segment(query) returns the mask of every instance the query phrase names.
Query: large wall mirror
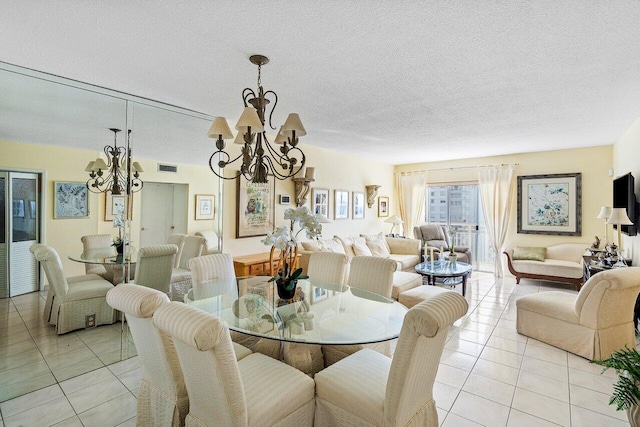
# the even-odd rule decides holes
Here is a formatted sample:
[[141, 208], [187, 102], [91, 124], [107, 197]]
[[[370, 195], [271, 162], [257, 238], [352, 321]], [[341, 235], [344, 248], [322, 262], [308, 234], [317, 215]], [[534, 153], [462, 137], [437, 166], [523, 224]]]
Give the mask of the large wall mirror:
[[[106, 145], [113, 145], [114, 134], [108, 128], [122, 129], [117, 138], [118, 145], [126, 145], [126, 130], [131, 129], [130, 143], [133, 159], [141, 164], [144, 170], [140, 177], [144, 184], [142, 190], [133, 194], [130, 219], [125, 222], [125, 233], [134, 248], [165, 242], [168, 234], [175, 232], [190, 234], [200, 231], [212, 231], [222, 237], [222, 184], [207, 166], [213, 144], [206, 134], [212, 119], [209, 115], [15, 66], [0, 62], [0, 203], [0, 347], [0, 402], [48, 386], [136, 355], [135, 345], [122, 322], [90, 328], [81, 328], [59, 335], [44, 317], [48, 293], [44, 287], [47, 281], [28, 249], [32, 242], [13, 242], [10, 224], [28, 218], [38, 223], [35, 241], [47, 244], [58, 252], [66, 277], [86, 274], [86, 266], [71, 259], [82, 253], [81, 236], [91, 234], [117, 234], [109, 215], [109, 205], [105, 194], [88, 193], [85, 213], [62, 218], [56, 215], [56, 186], [60, 183], [82, 184], [88, 180], [87, 163], [99, 156]], [[37, 180], [38, 195], [31, 200], [11, 200], [10, 174], [32, 174]], [[213, 202], [212, 213], [198, 216], [196, 200], [204, 197]], [[11, 286], [24, 282], [20, 274], [25, 274], [35, 283], [33, 289]], [[208, 243], [221, 252], [222, 242], [220, 238]], [[156, 188], [171, 192], [171, 200], [157, 193]]]

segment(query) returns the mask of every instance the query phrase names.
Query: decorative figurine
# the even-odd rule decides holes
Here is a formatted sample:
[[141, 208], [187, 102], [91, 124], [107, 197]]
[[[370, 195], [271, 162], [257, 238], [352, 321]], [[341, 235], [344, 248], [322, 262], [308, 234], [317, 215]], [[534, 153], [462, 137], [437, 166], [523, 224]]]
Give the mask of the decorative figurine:
[[598, 249], [600, 245], [600, 240], [598, 236], [596, 234], [594, 242], [592, 244], [592, 248], [594, 249]]

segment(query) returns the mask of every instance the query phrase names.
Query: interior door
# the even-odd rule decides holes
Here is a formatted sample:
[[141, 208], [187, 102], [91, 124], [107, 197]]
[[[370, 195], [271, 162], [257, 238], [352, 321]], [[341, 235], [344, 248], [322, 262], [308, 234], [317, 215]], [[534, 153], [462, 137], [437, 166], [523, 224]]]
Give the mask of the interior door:
[[40, 196], [38, 175], [33, 173], [27, 173], [9, 172], [9, 197], [5, 209], [11, 209], [8, 226], [9, 234], [8, 244], [9, 286], [11, 297], [31, 292], [37, 291], [39, 286], [38, 264], [29, 250], [30, 246], [38, 241], [39, 233], [39, 212]]
[[141, 220], [140, 247], [144, 247], [165, 244], [169, 235], [173, 233], [187, 233], [187, 184], [181, 184], [145, 182], [141, 195]]

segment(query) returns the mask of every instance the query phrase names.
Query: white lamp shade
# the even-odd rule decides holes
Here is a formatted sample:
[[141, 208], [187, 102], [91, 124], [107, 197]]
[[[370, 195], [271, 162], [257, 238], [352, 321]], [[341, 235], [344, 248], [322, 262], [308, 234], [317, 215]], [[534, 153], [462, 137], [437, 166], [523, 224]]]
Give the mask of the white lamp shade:
[[225, 118], [223, 117], [215, 117], [213, 122], [208, 132], [208, 136], [212, 138], [230, 139], [234, 137], [231, 131]]
[[319, 223], [332, 223], [332, 221], [324, 215], [322, 214], [315, 214], [316, 218]]
[[600, 211], [597, 217], [597, 218], [602, 219], [607, 219], [610, 217], [611, 213], [611, 207], [607, 207], [603, 206]]
[[262, 132], [264, 129], [256, 110], [252, 107], [245, 107], [245, 108], [236, 125], [235, 129], [242, 132], [242, 133], [246, 133], [249, 127], [251, 127], [251, 133], [255, 133]]
[[244, 137], [244, 133], [242, 132], [238, 132], [234, 140], [234, 144], [244, 145], [245, 144]]
[[107, 170], [108, 168], [107, 164], [105, 163], [103, 159], [99, 158], [97, 158], [93, 165], [93, 170], [99, 170], [99, 169], [103, 170]]
[[626, 225], [634, 225], [627, 215], [625, 208], [611, 208], [611, 214], [608, 220], [607, 219], [607, 224]]
[[139, 162], [133, 162], [132, 167], [133, 171], [136, 172], [144, 172], [144, 171]]
[[296, 113], [291, 113], [285, 122], [280, 131], [284, 136], [291, 137], [294, 130], [296, 133], [296, 135], [300, 137], [306, 135], [306, 131], [302, 123], [298, 114]]
[[287, 142], [287, 136], [282, 133], [283, 129], [283, 126], [281, 126], [276, 137], [273, 141], [275, 144], [279, 144], [281, 145]]
[[90, 161], [85, 169], [85, 172], [89, 172], [93, 171], [93, 167], [95, 163], [95, 161]]
[[398, 225], [403, 224], [403, 220], [399, 217], [397, 215], [393, 215], [383, 222], [387, 223], [391, 223], [395, 225]]

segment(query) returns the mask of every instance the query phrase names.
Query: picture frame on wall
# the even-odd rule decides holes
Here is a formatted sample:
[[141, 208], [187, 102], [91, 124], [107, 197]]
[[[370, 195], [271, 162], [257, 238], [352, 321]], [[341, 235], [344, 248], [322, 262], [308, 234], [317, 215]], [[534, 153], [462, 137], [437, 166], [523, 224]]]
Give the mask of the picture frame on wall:
[[196, 194], [195, 220], [211, 220], [215, 219], [215, 196], [208, 194]]
[[389, 215], [389, 197], [385, 196], [380, 196], [382, 197], [378, 197], [378, 217], [388, 217]]
[[354, 219], [364, 219], [365, 211], [365, 196], [364, 192], [356, 191], [352, 191], [352, 204], [353, 208], [352, 217]]
[[517, 176], [517, 232], [523, 234], [537, 234], [575, 236], [581, 236], [581, 173], [568, 173], [564, 174]]
[[275, 227], [275, 178], [272, 174], [268, 176], [268, 182], [264, 184], [250, 183], [242, 174], [237, 180], [236, 231], [236, 238], [243, 238], [267, 235], [267, 231], [273, 231]]
[[88, 204], [89, 192], [85, 182], [54, 182], [54, 219], [61, 219], [89, 218], [89, 202]]
[[[124, 212], [125, 199], [126, 195], [120, 195], [114, 196], [110, 191], [105, 193], [105, 206], [104, 221], [113, 221], [116, 214]], [[127, 220], [132, 220], [133, 204], [133, 195], [130, 195], [129, 209], [127, 217]]]
[[312, 213], [317, 214], [323, 215], [328, 218], [330, 214], [329, 211], [329, 189], [323, 188], [312, 188]]
[[349, 219], [349, 191], [345, 190], [334, 190], [334, 219], [336, 220]]

